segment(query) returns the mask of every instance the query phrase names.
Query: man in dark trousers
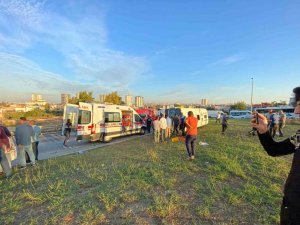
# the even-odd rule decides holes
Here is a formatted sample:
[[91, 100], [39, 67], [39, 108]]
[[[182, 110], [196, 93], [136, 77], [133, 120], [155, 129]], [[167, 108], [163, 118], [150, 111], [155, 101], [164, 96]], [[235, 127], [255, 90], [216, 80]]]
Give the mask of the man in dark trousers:
[[178, 130], [180, 122], [178, 115], [175, 115], [173, 119], [173, 124], [174, 128], [173, 133], [175, 136], [179, 134], [179, 130]]
[[186, 127], [185, 120], [186, 119], [184, 115], [182, 114], [181, 113], [180, 120], [180, 127], [181, 135], [184, 136], [186, 135], [185, 130]]
[[224, 135], [226, 130], [228, 126], [227, 119], [227, 114], [225, 113], [223, 113], [221, 117], [222, 130], [222, 134]]
[[147, 130], [149, 134], [151, 131], [152, 119], [148, 114], [146, 122], [147, 124]]
[[189, 110], [187, 119], [185, 121], [185, 125], [187, 129], [187, 133], [185, 142], [188, 155], [188, 160], [194, 160], [195, 156], [195, 148], [197, 136], [197, 130], [198, 120], [194, 115], [192, 111], [190, 111]]
[[[291, 169], [286, 182], [284, 190], [284, 195], [281, 207], [280, 222], [281, 225], [296, 225], [300, 224], [300, 130], [290, 137], [280, 142], [274, 141], [268, 128], [268, 121], [266, 117], [261, 114], [254, 114], [254, 117], [252, 121], [252, 126], [257, 129], [260, 142], [264, 148], [270, 156], [279, 156], [291, 154], [294, 154]], [[300, 117], [300, 86], [293, 89], [294, 95], [295, 93], [294, 104], [295, 108], [294, 113]], [[258, 117], [258, 121], [256, 120], [256, 116]]]

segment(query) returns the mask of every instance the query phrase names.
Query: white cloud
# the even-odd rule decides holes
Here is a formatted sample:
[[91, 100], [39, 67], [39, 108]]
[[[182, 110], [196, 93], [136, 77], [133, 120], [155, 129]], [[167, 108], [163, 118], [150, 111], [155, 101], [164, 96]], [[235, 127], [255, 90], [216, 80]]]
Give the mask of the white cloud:
[[[91, 7], [86, 3], [82, 5], [86, 8], [81, 9], [79, 14], [72, 18], [58, 13], [51, 9], [55, 8], [55, 4], [68, 4], [68, 7], [78, 7], [78, 5], [62, 1], [56, 3], [33, 0], [11, 0], [13, 1], [0, 0], [0, 13], [3, 15], [0, 19], [0, 49], [3, 53], [0, 59], [0, 66], [5, 67], [6, 71], [1, 71], [0, 78], [5, 74], [13, 74], [23, 81], [28, 79], [29, 85], [23, 88], [25, 90], [33, 90], [37, 82], [42, 87], [52, 90], [60, 90], [66, 86], [72, 87], [71, 91], [81, 87], [79, 82], [84, 82], [88, 86], [105, 86], [109, 89], [116, 86], [123, 90], [128, 90], [128, 86], [144, 76], [149, 69], [148, 61], [143, 57], [132, 56], [120, 51], [107, 48], [108, 37], [105, 25], [105, 14], [101, 7]], [[65, 79], [61, 82], [55, 82], [56, 77], [62, 78], [64, 74], [55, 75], [40, 68], [32, 62], [20, 57], [16, 55], [23, 53], [37, 43], [41, 43], [58, 52], [64, 57], [65, 61], [60, 63], [74, 72], [73, 77], [75, 83]], [[11, 60], [13, 67], [6, 66], [5, 58]], [[31, 77], [30, 69], [32, 69], [37, 76]], [[36, 74], [40, 72], [44, 75], [43, 79]]]
[[[59, 102], [60, 93], [75, 93], [82, 90], [92, 91], [96, 94], [112, 91], [110, 87], [99, 84], [90, 83], [85, 83], [77, 81], [73, 81], [69, 80], [58, 74], [51, 73], [42, 69], [37, 65], [30, 61], [22, 57], [15, 55], [3, 53], [0, 53], [0, 71], [1, 85], [0, 94], [2, 100], [13, 100], [12, 96], [17, 96], [23, 101], [30, 97], [30, 93], [34, 92], [41, 93], [48, 97], [47, 100]], [[120, 87], [119, 86], [119, 90], [124, 92], [125, 90]], [[96, 95], [93, 97], [97, 97]]]
[[228, 56], [224, 58], [218, 60], [210, 64], [210, 66], [224, 65], [228, 65], [239, 62], [240, 61], [244, 59], [244, 56], [241, 54], [236, 54], [234, 55]]

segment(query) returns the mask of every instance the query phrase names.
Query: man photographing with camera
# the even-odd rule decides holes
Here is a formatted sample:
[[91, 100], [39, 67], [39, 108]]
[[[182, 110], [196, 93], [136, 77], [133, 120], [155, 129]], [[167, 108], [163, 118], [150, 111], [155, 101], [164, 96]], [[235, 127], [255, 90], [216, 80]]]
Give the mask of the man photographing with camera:
[[[255, 113], [252, 120], [252, 124], [253, 128], [257, 129], [260, 142], [269, 155], [274, 157], [283, 155], [294, 154], [291, 169], [285, 184], [283, 201], [282, 201], [280, 217], [280, 224], [285, 225], [289, 224], [290, 225], [300, 224], [300, 130], [297, 131], [296, 134], [280, 142], [275, 142], [272, 137], [268, 129], [268, 121], [266, 117], [259, 113]], [[300, 86], [293, 89], [293, 92], [295, 96], [293, 103], [295, 108], [294, 112], [300, 119]]]

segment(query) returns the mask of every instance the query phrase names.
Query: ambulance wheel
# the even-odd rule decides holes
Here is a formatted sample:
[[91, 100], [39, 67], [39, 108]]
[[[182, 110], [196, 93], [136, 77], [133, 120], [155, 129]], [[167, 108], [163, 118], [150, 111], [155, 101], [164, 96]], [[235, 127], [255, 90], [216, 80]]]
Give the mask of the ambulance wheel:
[[144, 135], [146, 132], [146, 128], [144, 127], [143, 126], [140, 130], [140, 135]]

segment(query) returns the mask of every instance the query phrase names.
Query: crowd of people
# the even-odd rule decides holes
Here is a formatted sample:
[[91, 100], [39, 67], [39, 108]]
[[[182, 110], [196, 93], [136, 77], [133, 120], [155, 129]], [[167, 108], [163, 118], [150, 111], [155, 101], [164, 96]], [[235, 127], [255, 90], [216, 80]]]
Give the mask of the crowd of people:
[[39, 137], [41, 133], [40, 127], [36, 125], [34, 121], [27, 121], [25, 117], [21, 117], [16, 128], [14, 138], [10, 132], [7, 127], [1, 125], [0, 128], [0, 172], [3, 173], [6, 178], [10, 178], [12, 175], [11, 153], [16, 145], [18, 153], [17, 156], [17, 165], [19, 169], [25, 169], [29, 165], [35, 167], [38, 159], [38, 151]]
[[173, 136], [179, 136], [177, 135], [185, 136], [186, 122], [185, 124], [186, 117], [183, 115], [175, 115], [171, 117], [167, 115], [162, 114], [153, 118], [149, 116], [148, 116], [146, 120], [147, 130], [150, 134], [152, 129], [153, 130], [154, 136], [154, 141], [156, 142], [165, 141], [165, 139], [170, 138]]
[[270, 133], [273, 139], [278, 131], [279, 136], [281, 137], [283, 136], [283, 132], [282, 131], [285, 126], [286, 122], [286, 115], [282, 110], [278, 112], [274, 112], [273, 110], [269, 110], [267, 117], [268, 122], [267, 126]]
[[147, 129], [150, 134], [152, 128], [153, 130], [155, 143], [164, 142], [168, 138], [179, 136], [185, 136], [185, 140], [186, 148], [189, 160], [193, 160], [195, 157], [195, 144], [197, 136], [197, 131], [198, 119], [194, 116], [192, 111], [188, 111], [188, 118], [183, 115], [175, 115], [172, 117], [162, 114], [159, 116], [153, 118], [149, 117], [146, 119], [147, 125]]

